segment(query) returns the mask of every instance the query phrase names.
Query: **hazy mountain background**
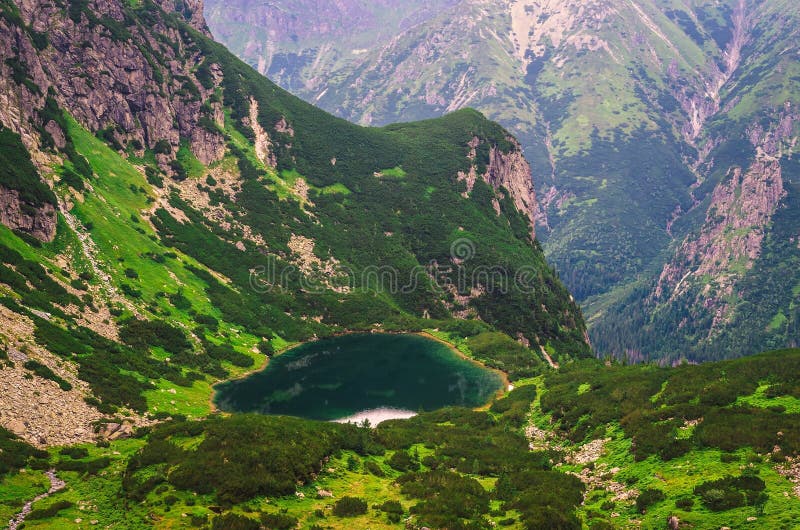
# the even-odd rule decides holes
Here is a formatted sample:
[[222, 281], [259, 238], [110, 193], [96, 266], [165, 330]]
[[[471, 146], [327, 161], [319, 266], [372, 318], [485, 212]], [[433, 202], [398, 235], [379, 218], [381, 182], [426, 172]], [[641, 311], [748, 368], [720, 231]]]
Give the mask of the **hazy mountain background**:
[[753, 353], [764, 348], [798, 344], [800, 308], [800, 235], [798, 137], [800, 9], [794, 1], [548, 0], [477, 0], [414, 2], [208, 0], [205, 11], [213, 34], [259, 71], [308, 100], [352, 121], [375, 124], [432, 117], [470, 105], [502, 123], [520, 138], [531, 165], [538, 198], [538, 236], [550, 261], [585, 309], [597, 351], [638, 359], [643, 357], [709, 359]]

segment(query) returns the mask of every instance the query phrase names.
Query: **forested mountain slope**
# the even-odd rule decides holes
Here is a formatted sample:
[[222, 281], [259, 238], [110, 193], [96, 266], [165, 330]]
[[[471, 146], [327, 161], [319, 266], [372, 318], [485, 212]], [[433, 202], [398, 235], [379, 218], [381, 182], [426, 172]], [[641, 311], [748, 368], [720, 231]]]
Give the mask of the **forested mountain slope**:
[[[318, 2], [211, 2], [206, 6], [212, 31], [238, 55], [303, 97], [349, 119], [376, 124], [434, 116], [466, 106], [477, 108], [513, 131], [524, 147], [538, 192], [538, 235], [551, 262], [586, 311], [595, 347], [603, 353], [633, 358], [673, 359], [677, 350], [696, 360], [751, 354], [765, 348], [796, 345], [797, 335], [797, 251], [793, 201], [798, 131], [797, 127], [798, 6], [785, 0], [749, 1], [594, 0], [590, 1], [463, 0], [458, 2], [395, 6], [391, 24], [370, 16], [359, 2], [339, 2], [327, 8], [360, 30], [339, 35], [314, 15]], [[781, 278], [779, 296], [769, 278]]]
[[[487, 333], [486, 361], [502, 369], [507, 352], [524, 353], [530, 368], [542, 363], [544, 354], [561, 361], [589, 354], [581, 312], [548, 266], [533, 236], [527, 205], [533, 202], [525, 161], [515, 140], [502, 128], [469, 109], [432, 121], [369, 129], [330, 116], [278, 88], [209, 39], [198, 6], [100, 1], [88, 3], [4, 2], [2, 20], [2, 154], [10, 163], [3, 170], [4, 223], [2, 235], [3, 343], [14, 359], [14, 377], [4, 382], [15, 397], [2, 413], [3, 423], [31, 439], [86, 439], [90, 421], [114, 410], [171, 412], [193, 402], [212, 382], [252, 366], [287, 344], [354, 330], [409, 331], [440, 327], [468, 337]], [[34, 399], [38, 385], [24, 383], [27, 370], [64, 383], [41, 405]], [[47, 409], [67, 391], [68, 433]]]

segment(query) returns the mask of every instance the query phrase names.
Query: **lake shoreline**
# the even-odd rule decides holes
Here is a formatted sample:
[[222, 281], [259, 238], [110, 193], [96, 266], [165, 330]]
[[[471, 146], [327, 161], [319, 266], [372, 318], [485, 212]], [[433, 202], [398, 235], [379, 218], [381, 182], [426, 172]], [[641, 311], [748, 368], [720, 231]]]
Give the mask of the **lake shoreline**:
[[270, 360], [274, 357], [282, 354], [289, 350], [306, 343], [304, 341], [299, 343], [293, 343], [275, 352], [271, 355], [267, 355], [261, 366], [245, 372], [235, 377], [222, 380], [219, 380], [211, 385], [211, 393], [209, 397], [210, 414], [222, 413], [225, 414], [231, 414], [229, 413], [218, 409], [214, 401], [217, 393], [216, 387], [220, 385], [245, 379], [254, 374], [265, 370], [269, 364]]
[[507, 374], [501, 370], [494, 368], [488, 366], [478, 360], [467, 355], [456, 347], [456, 345], [446, 340], [440, 338], [426, 331], [414, 332], [414, 334], [440, 343], [446, 346], [457, 355], [461, 358], [474, 364], [485, 370], [493, 372], [501, 377], [502, 387], [495, 393], [494, 397], [481, 407], [478, 407], [474, 410], [486, 410], [495, 401], [500, 398], [509, 391], [511, 384]]
[[210, 414], [231, 414], [231, 412], [221, 410], [216, 406], [215, 399], [218, 392], [217, 387], [224, 384], [245, 379], [266, 369], [272, 359], [300, 346], [322, 340], [352, 335], [371, 335], [375, 334], [394, 335], [415, 335], [441, 344], [445, 346], [461, 359], [465, 360], [485, 370], [493, 372], [500, 377], [502, 386], [487, 403], [479, 407], [475, 407], [474, 410], [486, 410], [498, 399], [508, 392], [511, 384], [506, 373], [501, 370], [487, 366], [481, 362], [467, 355], [457, 348], [455, 344], [425, 331], [346, 331], [335, 333], [328, 337], [290, 344], [267, 357], [260, 367], [255, 368], [232, 378], [217, 381], [211, 385], [211, 393], [209, 400]]

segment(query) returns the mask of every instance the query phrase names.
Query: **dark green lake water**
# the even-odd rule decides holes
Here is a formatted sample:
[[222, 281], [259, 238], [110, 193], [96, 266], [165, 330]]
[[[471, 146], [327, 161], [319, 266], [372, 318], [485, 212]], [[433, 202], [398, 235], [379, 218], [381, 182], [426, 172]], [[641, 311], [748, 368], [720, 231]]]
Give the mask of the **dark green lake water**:
[[214, 401], [219, 409], [232, 412], [258, 412], [266, 414], [288, 415], [320, 420], [361, 419], [367, 416], [372, 423], [393, 417], [407, 417], [419, 410], [432, 410], [451, 405], [474, 407], [485, 404], [504, 384], [500, 375], [461, 358], [443, 344], [417, 335], [364, 334], [343, 336], [304, 344], [273, 358], [265, 369], [240, 380], [223, 383], [217, 386]]

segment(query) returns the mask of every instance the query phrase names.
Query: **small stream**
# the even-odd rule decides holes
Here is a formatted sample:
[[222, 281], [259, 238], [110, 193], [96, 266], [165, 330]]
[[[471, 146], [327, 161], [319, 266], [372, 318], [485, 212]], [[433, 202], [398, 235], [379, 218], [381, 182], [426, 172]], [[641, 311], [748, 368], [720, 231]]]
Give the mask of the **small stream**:
[[45, 473], [50, 482], [50, 487], [47, 492], [39, 495], [25, 504], [22, 509], [14, 518], [9, 521], [8, 530], [17, 530], [19, 526], [23, 523], [32, 510], [32, 505], [36, 502], [42, 500], [63, 489], [66, 485], [64, 481], [57, 477], [55, 470], [51, 469]]

